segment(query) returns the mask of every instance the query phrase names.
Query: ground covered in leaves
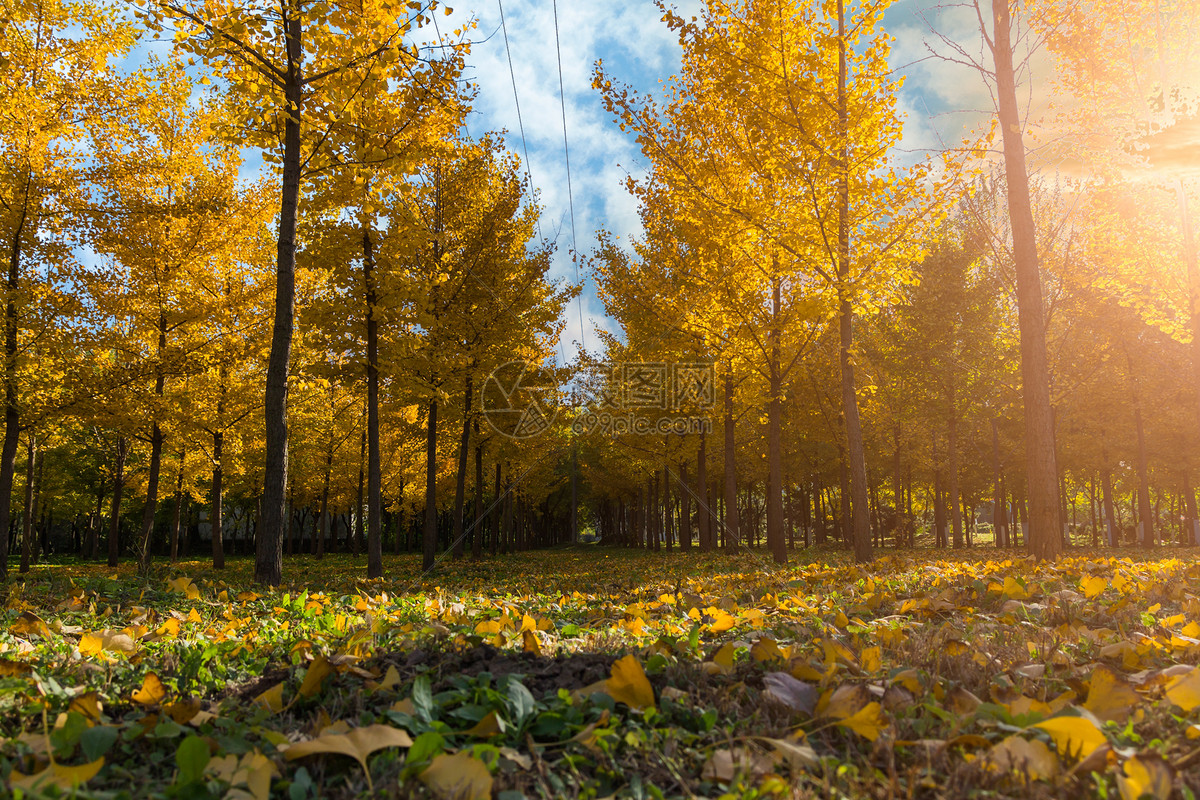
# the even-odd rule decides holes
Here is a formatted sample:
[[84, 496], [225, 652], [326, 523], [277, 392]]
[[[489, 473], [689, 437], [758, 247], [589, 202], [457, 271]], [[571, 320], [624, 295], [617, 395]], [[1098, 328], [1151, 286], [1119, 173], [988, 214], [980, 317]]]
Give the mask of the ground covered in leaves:
[[53, 562], [9, 583], [0, 629], [0, 777], [13, 796], [234, 798], [417, 797], [871, 797], [1010, 796], [1195, 797], [1200, 788], [1200, 570], [1195, 550], [1074, 552], [1057, 563], [1037, 565], [1016, 552], [969, 550], [942, 561], [920, 552], [889, 556], [856, 568], [840, 552], [798, 553], [792, 566], [777, 569], [759, 555], [662, 555], [590, 547], [449, 564], [422, 581], [415, 556], [389, 560], [387, 580], [366, 581], [362, 563], [343, 556], [287, 561], [288, 584], [275, 592], [251, 586], [249, 561], [215, 574], [201, 562], [164, 566], [148, 580], [95, 565]]

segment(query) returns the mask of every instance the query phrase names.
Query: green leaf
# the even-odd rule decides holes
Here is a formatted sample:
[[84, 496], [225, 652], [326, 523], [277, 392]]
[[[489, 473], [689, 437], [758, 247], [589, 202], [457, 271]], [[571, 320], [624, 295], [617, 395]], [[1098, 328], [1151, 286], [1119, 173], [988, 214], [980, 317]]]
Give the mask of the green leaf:
[[407, 763], [411, 765], [420, 764], [430, 760], [444, 751], [446, 743], [441, 734], [431, 731], [420, 734], [415, 739], [408, 752]]
[[177, 785], [184, 785], [200, 780], [209, 762], [211, 755], [208, 743], [198, 736], [192, 735], [184, 739], [177, 748], [176, 759], [178, 771]]
[[79, 740], [82, 751], [88, 762], [94, 762], [107, 753], [118, 738], [118, 729], [114, 727], [97, 725], [83, 732]]

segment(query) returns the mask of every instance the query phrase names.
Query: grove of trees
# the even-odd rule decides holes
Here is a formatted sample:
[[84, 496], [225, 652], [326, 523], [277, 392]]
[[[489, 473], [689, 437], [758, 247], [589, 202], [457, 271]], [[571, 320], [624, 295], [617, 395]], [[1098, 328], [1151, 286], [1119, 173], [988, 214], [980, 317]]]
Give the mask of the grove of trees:
[[[384, 552], [421, 552], [425, 570], [443, 554], [473, 557], [577, 541], [582, 528], [604, 544], [701, 551], [761, 547], [778, 563], [800, 546], [842, 545], [860, 562], [896, 546], [964, 547], [983, 542], [1051, 558], [1070, 545], [1200, 544], [1200, 271], [1191, 219], [1200, 193], [1199, 160], [1176, 143], [1200, 121], [1200, 6], [1190, 2], [975, 2], [982, 47], [950, 49], [973, 64], [996, 101], [996, 123], [936, 154], [904, 149], [901, 82], [884, 20], [890, 1], [707, 0], [691, 19], [661, 2], [662, 22], [679, 37], [682, 63], [654, 97], [622, 85], [602, 63], [593, 87], [620, 129], [635, 137], [648, 169], [629, 178], [642, 233], [631, 242], [601, 230], [588, 268], [617, 333], [570, 364], [557, 346], [581, 287], [550, 276], [555, 245], [541, 237], [536, 187], [500, 133], [467, 134], [471, 30], [443, 35], [431, 26], [437, 3], [8, 1], [0, 11], [0, 234], [6, 255], [3, 448], [0, 450], [0, 574], [15, 554], [22, 572], [53, 549], [149, 570], [154, 559], [255, 554], [255, 579], [278, 585], [290, 558], [363, 553], [367, 577], [385, 574]], [[494, 424], [499, 393], [528, 412], [554, 407], [534, 436]], [[1040, 77], [1034, 111], [1021, 92], [1034, 52], [1052, 73]], [[507, 393], [498, 375], [552, 383], [544, 394]]]

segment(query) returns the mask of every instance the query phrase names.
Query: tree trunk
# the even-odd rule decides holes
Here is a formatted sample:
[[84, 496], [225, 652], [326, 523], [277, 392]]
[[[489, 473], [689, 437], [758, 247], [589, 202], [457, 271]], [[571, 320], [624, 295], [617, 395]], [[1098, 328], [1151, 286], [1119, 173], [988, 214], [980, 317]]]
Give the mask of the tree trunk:
[[468, 371], [464, 383], [464, 401], [463, 412], [464, 416], [458, 452], [454, 506], [453, 549], [453, 557], [457, 560], [464, 556], [464, 523], [465, 485], [469, 447], [473, 393], [472, 374]]
[[[164, 438], [159, 421], [159, 412], [156, 408], [153, 415], [151, 441], [151, 453], [146, 501], [143, 510], [143, 515], [139, 545], [139, 574], [144, 577], [149, 573], [152, 552], [151, 548], [157, 503], [157, 498], [161, 467], [161, 457]], [[166, 348], [167, 319], [164, 311], [160, 310], [157, 327], [158, 334], [155, 369], [156, 375], [154, 393], [156, 399], [161, 402], [165, 387], [165, 372], [161, 361]]]
[[679, 477], [680, 487], [679, 495], [680, 499], [680, 519], [678, 529], [678, 537], [681, 550], [686, 553], [690, 551], [692, 540], [691, 505], [691, 497], [686, 464], [683, 460], [680, 464], [680, 473]]
[[482, 444], [479, 439], [479, 429], [477, 418], [475, 424], [476, 444], [474, 449], [475, 471], [475, 497], [474, 501], [475, 509], [471, 532], [471, 549], [472, 559], [477, 561], [481, 558], [485, 515], [483, 504], [484, 481], [483, 476], [483, 459]]
[[86, 550], [87, 558], [92, 559], [97, 558], [99, 547], [98, 539], [99, 535], [99, 529], [102, 523], [102, 514], [103, 500], [105, 495], [103, 479], [101, 480], [97, 491], [94, 518], [89, 520], [87, 535], [88, 539]]
[[294, 320], [296, 221], [301, 179], [301, 124], [303, 109], [303, 85], [300, 71], [303, 61], [301, 16], [296, 14], [288, 19], [285, 44], [288, 70], [284, 78], [284, 93], [289, 109], [284, 111], [284, 124], [280, 213], [278, 228], [276, 289], [272, 337], [266, 380], [264, 412], [265, 420], [265, 462], [262, 523], [257, 532], [255, 544], [255, 581], [272, 586], [278, 586], [282, 579], [282, 545], [288, 466], [287, 390]]
[[775, 562], [781, 564], [787, 563], [787, 545], [783, 526], [782, 487], [782, 435], [781, 428], [782, 406], [782, 379], [780, 359], [781, 289], [779, 276], [774, 276], [772, 280], [772, 326], [769, 333], [770, 341], [769, 388], [770, 394], [768, 410], [768, 472], [766, 508], [767, 545]]
[[993, 523], [995, 542], [996, 547], [1008, 547], [1008, 531], [1007, 514], [1001, 469], [997, 419], [993, 417], [991, 421], [992, 435], [993, 485]]
[[34, 431], [30, 430], [28, 436], [26, 474], [23, 511], [21, 553], [19, 572], [24, 574], [30, 571], [33, 543], [32, 538], [34, 534], [33, 519], [35, 514], [34, 501], [36, 491], [35, 486], [36, 465], [38, 454], [37, 437]]
[[360, 454], [356, 504], [354, 512], [354, 524], [353, 533], [347, 532], [351, 539], [351, 550], [352, 556], [357, 557], [363, 537], [363, 521], [364, 477], [367, 437], [367, 432], [364, 426], [360, 439]]
[[437, 551], [437, 524], [436, 491], [437, 461], [436, 457], [437, 433], [437, 399], [431, 399], [428, 404], [426, 459], [425, 513], [423, 535], [423, 556], [422, 571], [428, 571], [433, 567]]
[[950, 396], [951, 408], [948, 423], [948, 453], [950, 506], [952, 514], [953, 547], [957, 549], [964, 547], [963, 530], [963, 520], [959, 487], [958, 463], [957, 428], [957, 415], [954, 406], [955, 400], [953, 390]]
[[733, 411], [733, 382], [731, 373], [732, 361], [724, 379], [724, 514], [722, 526], [726, 549], [732, 552], [739, 548], [739, 522], [737, 508], [736, 450]]
[[19, 283], [22, 252], [29, 216], [31, 177], [26, 171], [20, 211], [12, 235], [6, 284], [4, 353], [5, 357], [4, 381], [5, 395], [5, 436], [0, 458], [0, 580], [6, 579], [9, 550], [9, 532], [11, 521], [11, 499], [20, 429], [19, 394], [17, 383], [18, 325], [17, 298]]
[[113, 495], [111, 507], [110, 525], [108, 537], [108, 567], [114, 567], [118, 566], [120, 547], [119, 535], [120, 523], [120, 511], [125, 478], [124, 469], [129, 447], [128, 439], [124, 437], [118, 437], [116, 444], [116, 455], [113, 478]]
[[495, 495], [490, 537], [489, 542], [489, 551], [492, 556], [497, 556], [501, 527], [501, 520], [503, 509], [501, 502], [501, 464], [498, 458], [495, 464], [494, 491]]
[[185, 458], [185, 453], [181, 449], [179, 457], [179, 466], [177, 477], [174, 509], [172, 523], [170, 545], [170, 559], [173, 564], [178, 560], [179, 552], [179, 537], [184, 494], [183, 490]]
[[326, 546], [326, 541], [330, 527], [330, 519], [328, 503], [333, 454], [333, 435], [331, 430], [328, 442], [318, 523], [314, 529], [315, 540], [313, 552], [317, 559], [323, 558]]
[[367, 397], [367, 522], [367, 578], [378, 578], [383, 576], [382, 546], [382, 490], [379, 407], [378, 332], [378, 321], [376, 317], [377, 295], [374, 252], [370, 225], [364, 220], [363, 229], [363, 266], [366, 297]]
[[[213, 459], [212, 482], [211, 543], [214, 569], [223, 569], [225, 565], [225, 559], [223, 543], [223, 444], [223, 430], [218, 430], [213, 433]], [[219, 409], [218, 420], [222, 417]]]
[[838, 0], [838, 38], [839, 60], [838, 97], [839, 140], [838, 215], [838, 262], [837, 266], [840, 346], [839, 352], [843, 414], [850, 475], [852, 529], [845, 533], [853, 548], [856, 563], [868, 563], [873, 559], [868, 511], [868, 491], [864, 445], [852, 358], [854, 313], [849, 295], [851, 274], [850, 257], [849, 117], [847, 107], [847, 78], [844, 0]]
[[1020, 115], [1017, 100], [1011, 36], [1010, 0], [992, 0], [994, 31], [992, 49], [996, 72], [999, 125], [1003, 138], [1008, 204], [1012, 230], [1021, 349], [1022, 390], [1025, 417], [1026, 471], [1029, 502], [1027, 542], [1031, 551], [1038, 560], [1056, 558], [1061, 552], [1054, 432], [1050, 401], [1050, 386], [1043, 303], [1035, 226], [1031, 206]]
[[707, 478], [706, 433], [703, 429], [700, 434], [700, 441], [697, 453], [697, 500], [699, 507], [697, 511], [699, 535], [699, 547], [702, 552], [710, 552], [713, 548], [713, 521], [708, 499]]

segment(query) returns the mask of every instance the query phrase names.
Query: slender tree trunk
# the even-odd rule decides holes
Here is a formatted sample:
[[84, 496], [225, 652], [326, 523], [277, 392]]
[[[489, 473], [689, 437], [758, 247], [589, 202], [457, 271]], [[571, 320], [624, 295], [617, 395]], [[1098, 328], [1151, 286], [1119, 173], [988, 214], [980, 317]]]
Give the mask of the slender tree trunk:
[[364, 256], [363, 265], [366, 294], [367, 396], [368, 483], [367, 496], [367, 532], [368, 578], [383, 577], [381, 520], [382, 516], [382, 484], [380, 440], [378, 346], [377, 293], [374, 252], [370, 225], [364, 220], [363, 229], [363, 244]]
[[34, 501], [36, 490], [35, 486], [36, 464], [38, 455], [37, 436], [35, 432], [30, 429], [27, 439], [27, 458], [22, 527], [21, 555], [19, 571], [22, 575], [30, 571], [34, 532], [33, 519], [35, 514]]
[[129, 447], [128, 439], [124, 437], [118, 437], [116, 444], [116, 449], [113, 479], [113, 492], [108, 539], [108, 567], [114, 567], [118, 566], [120, 547], [120, 511], [125, 479], [124, 469]]
[[680, 502], [679, 542], [682, 552], [689, 552], [692, 544], [691, 501], [690, 488], [688, 484], [688, 479], [686, 461], [680, 461], [680, 489], [679, 494]]
[[361, 435], [359, 468], [357, 490], [357, 499], [354, 514], [354, 526], [353, 533], [350, 533], [348, 527], [348, 535], [351, 539], [351, 552], [354, 557], [358, 556], [363, 536], [363, 511], [364, 489], [364, 474], [367, 438], [367, 433], [365, 427]]
[[316, 536], [314, 554], [317, 559], [323, 558], [326, 546], [326, 541], [330, 526], [330, 517], [328, 504], [330, 481], [333, 457], [333, 435], [331, 430], [328, 442], [318, 524], [315, 528], [314, 532]]
[[472, 559], [477, 561], [482, 557], [482, 551], [485, 511], [483, 504], [484, 488], [482, 443], [480, 442], [478, 421], [476, 418], [475, 425], [476, 444], [474, 449], [475, 471], [475, 479], [474, 520], [472, 524], [471, 539], [471, 549]]
[[[149, 572], [152, 553], [152, 540], [157, 504], [157, 499], [161, 468], [161, 459], [164, 437], [158, 418], [159, 412], [155, 410], [152, 423], [151, 452], [146, 502], [144, 507], [139, 546], [139, 575], [146, 576]], [[155, 370], [156, 376], [154, 392], [156, 400], [160, 401], [164, 394], [165, 384], [165, 373], [162, 362], [167, 343], [167, 321], [165, 312], [160, 310], [157, 327], [158, 333]]]
[[498, 458], [495, 464], [494, 490], [495, 496], [490, 538], [489, 543], [489, 551], [492, 556], [497, 556], [501, 527], [501, 520], [503, 513], [503, 508], [501, 504], [501, 464]]
[[5, 436], [0, 458], [0, 580], [7, 578], [9, 549], [9, 531], [11, 523], [11, 500], [20, 430], [19, 393], [17, 382], [18, 324], [17, 297], [24, 240], [28, 233], [31, 175], [26, 171], [20, 209], [12, 235], [6, 284], [4, 353], [5, 357], [4, 379], [5, 401]]
[[1025, 416], [1026, 472], [1029, 501], [1029, 549], [1038, 560], [1053, 559], [1061, 553], [1054, 432], [1050, 400], [1050, 384], [1040, 272], [1035, 226], [1031, 207], [1021, 121], [1017, 99], [1011, 35], [1010, 0], [992, 0], [994, 31], [992, 49], [996, 72], [999, 125], [1003, 138], [1008, 204], [1012, 230], [1021, 349], [1022, 390]]
[[952, 514], [953, 547], [957, 549], [964, 547], [963, 532], [963, 520], [959, 487], [958, 463], [957, 424], [957, 414], [954, 407], [955, 403], [954, 394], [951, 390], [950, 398], [951, 408], [948, 423], [948, 440], [949, 480], [948, 490], [950, 494], [950, 506]]
[[423, 536], [423, 571], [428, 571], [433, 567], [437, 551], [437, 522], [436, 489], [437, 462], [436, 458], [437, 432], [437, 399], [431, 399], [428, 404], [426, 464], [425, 514]]
[[86, 550], [87, 558], [92, 559], [97, 558], [99, 547], [98, 541], [99, 533], [99, 529], [102, 524], [102, 510], [105, 493], [103, 480], [101, 480], [97, 491], [96, 500], [96, 507], [93, 519], [89, 520], [87, 535], [88, 539]]
[[697, 496], [699, 507], [697, 511], [699, 534], [699, 547], [702, 552], [710, 552], [713, 548], [713, 533], [712, 526], [713, 520], [708, 500], [707, 477], [706, 438], [706, 431], [701, 430], [700, 441], [697, 453]]
[[460, 560], [464, 554], [464, 543], [463, 539], [464, 523], [465, 485], [469, 448], [473, 394], [472, 374], [468, 371], [464, 383], [464, 403], [463, 410], [464, 416], [458, 452], [454, 507], [453, 548], [453, 557]]
[[851, 530], [844, 532], [852, 546], [856, 562], [865, 563], [873, 559], [868, 511], [868, 489], [863, 438], [852, 357], [854, 312], [849, 295], [851, 274], [850, 250], [849, 117], [847, 106], [847, 69], [844, 0], [838, 0], [838, 37], [839, 59], [838, 96], [839, 159], [838, 196], [838, 262], [837, 266], [840, 346], [839, 353], [843, 410], [851, 493]]
[[264, 412], [265, 420], [265, 462], [263, 502], [264, 515], [255, 540], [255, 581], [276, 587], [282, 581], [282, 545], [288, 465], [287, 385], [289, 372], [294, 318], [296, 221], [301, 179], [301, 125], [303, 110], [303, 84], [300, 72], [303, 61], [301, 16], [297, 13], [288, 16], [285, 43], [288, 68], [283, 80], [285, 98], [291, 109], [284, 116], [281, 199], [278, 232], [276, 290], [272, 338], [266, 381]]
[[[724, 502], [723, 532], [726, 550], [735, 551], [739, 546], [739, 523], [737, 505], [736, 446], [733, 413], [733, 384], [732, 375], [727, 371], [724, 380]], [[728, 370], [732, 369], [731, 361]]]
[[184, 495], [183, 489], [185, 460], [185, 453], [181, 448], [179, 456], [179, 467], [177, 475], [174, 510], [172, 522], [170, 546], [170, 559], [173, 564], [178, 560], [179, 552], [179, 540], [181, 517]]
[[[214, 569], [219, 570], [225, 567], [225, 557], [223, 543], [223, 437], [223, 430], [218, 430], [213, 433], [213, 450], [211, 531], [211, 543]], [[223, 400], [219, 401], [218, 419], [222, 418], [221, 408]]]
[[1000, 458], [997, 420], [994, 416], [991, 421], [992, 437], [993, 483], [993, 526], [995, 533], [995, 543], [997, 547], [1008, 547], [1008, 526]]
[[781, 289], [779, 276], [773, 276], [772, 281], [772, 326], [769, 334], [770, 342], [769, 389], [771, 394], [768, 407], [768, 473], [766, 507], [767, 545], [775, 562], [780, 564], [787, 563], [787, 545], [783, 528], [782, 485], [782, 433], [781, 428], [782, 406], [782, 379], [780, 359]]

